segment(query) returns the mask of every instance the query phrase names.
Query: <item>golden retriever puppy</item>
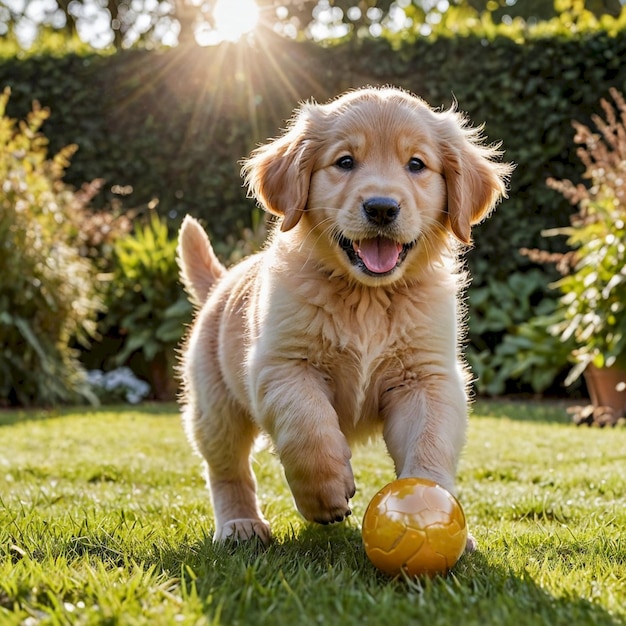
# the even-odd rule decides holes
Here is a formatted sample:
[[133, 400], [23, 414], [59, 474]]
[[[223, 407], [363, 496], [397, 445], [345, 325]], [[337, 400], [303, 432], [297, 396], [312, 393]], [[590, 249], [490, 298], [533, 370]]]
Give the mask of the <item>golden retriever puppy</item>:
[[264, 250], [228, 270], [217, 260], [204, 230], [188, 215], [180, 229], [179, 256], [182, 280], [199, 311], [183, 352], [184, 422], [191, 444], [205, 458], [216, 523], [215, 540], [259, 538], [268, 543], [271, 530], [259, 507], [249, 456], [258, 433], [268, 433], [280, 458], [298, 510], [308, 520], [326, 524], [339, 521], [350, 515], [350, 500], [355, 492], [350, 445], [381, 431], [399, 477], [416, 476], [430, 478], [454, 493], [457, 463], [465, 438], [468, 408], [466, 368], [460, 356], [459, 337], [464, 317], [458, 298], [466, 280], [458, 266], [459, 244], [470, 244], [471, 226], [485, 217], [504, 194], [509, 165], [498, 162], [499, 153], [454, 110], [437, 112], [417, 97], [395, 88], [354, 90], [325, 105], [305, 104], [297, 111], [285, 135], [257, 149], [242, 167], [249, 189], [265, 209], [281, 218]]

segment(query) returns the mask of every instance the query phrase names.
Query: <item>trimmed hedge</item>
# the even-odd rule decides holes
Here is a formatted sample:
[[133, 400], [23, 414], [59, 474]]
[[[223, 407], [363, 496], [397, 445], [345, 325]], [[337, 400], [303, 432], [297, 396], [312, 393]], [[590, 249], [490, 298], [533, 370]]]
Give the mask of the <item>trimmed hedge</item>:
[[[121, 190], [125, 206], [137, 207], [158, 199], [158, 210], [175, 226], [186, 212], [203, 218], [218, 246], [230, 235], [254, 224], [254, 205], [242, 188], [238, 162], [258, 143], [278, 134], [297, 102], [311, 98], [323, 101], [346, 89], [366, 84], [393, 84], [407, 88], [435, 106], [450, 106], [454, 99], [475, 123], [485, 123], [485, 132], [492, 141], [502, 141], [506, 159], [517, 163], [508, 198], [489, 221], [475, 229], [475, 247], [468, 255], [476, 288], [508, 283], [513, 274], [530, 270], [534, 265], [517, 251], [523, 247], [559, 248], [563, 242], [542, 240], [541, 230], [565, 224], [572, 209], [564, 198], [545, 184], [546, 177], [579, 181], [583, 168], [576, 157], [571, 119], [587, 123], [610, 86], [626, 91], [626, 30], [611, 36], [604, 31], [530, 39], [521, 44], [506, 36], [445, 38], [392, 44], [384, 40], [357, 40], [325, 49], [309, 42], [288, 42], [270, 35], [254, 49], [241, 42], [212, 48], [183, 47], [161, 51], [131, 50], [111, 55], [73, 54], [0, 60], [0, 87], [11, 86], [10, 114], [22, 118], [35, 98], [53, 111], [44, 129], [53, 151], [72, 142], [80, 145], [65, 180], [77, 186], [96, 177], [106, 179], [106, 190], [99, 199], [104, 207]], [[480, 322], [481, 336], [471, 336], [477, 352], [490, 353], [519, 322], [512, 314], [487, 329]], [[532, 311], [549, 293], [547, 285], [554, 276], [546, 275], [545, 283], [529, 294]], [[496, 294], [484, 309], [500, 306]]]
[[393, 49], [385, 40], [367, 40], [329, 48], [274, 39], [265, 47], [225, 44], [215, 48], [180, 48], [163, 51], [130, 50], [110, 56], [90, 55], [43, 56], [0, 61], [0, 87], [11, 86], [10, 115], [23, 117], [35, 98], [53, 112], [44, 129], [54, 151], [72, 142], [80, 146], [65, 180], [77, 186], [96, 177], [106, 178], [108, 191], [100, 201], [110, 201], [111, 189], [133, 189], [123, 202], [134, 207], [158, 198], [160, 212], [176, 220], [188, 211], [205, 219], [214, 236], [223, 237], [249, 222], [252, 205], [241, 186], [238, 162], [256, 143], [277, 134], [297, 102], [312, 97], [322, 101], [345, 89], [359, 85], [393, 83], [419, 94], [435, 106], [449, 106], [454, 98], [475, 123], [485, 122], [487, 136], [503, 143], [507, 158], [519, 164], [511, 182], [511, 195], [492, 219], [476, 230], [475, 258], [497, 259], [501, 277], [527, 263], [516, 254], [518, 247], [538, 245], [541, 228], [566, 223], [570, 208], [560, 195], [543, 184], [547, 177], [579, 179], [582, 169], [575, 156], [571, 119], [587, 121], [610, 86], [626, 88], [626, 31], [614, 37], [599, 32], [580, 38], [546, 38], [519, 44], [503, 36], [490, 41], [474, 37], [422, 40]]

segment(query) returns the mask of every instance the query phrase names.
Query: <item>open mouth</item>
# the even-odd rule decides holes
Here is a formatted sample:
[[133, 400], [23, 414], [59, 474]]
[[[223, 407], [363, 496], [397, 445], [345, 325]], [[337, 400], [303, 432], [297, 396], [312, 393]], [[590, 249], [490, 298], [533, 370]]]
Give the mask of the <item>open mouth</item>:
[[404, 260], [409, 250], [414, 246], [415, 242], [404, 244], [382, 236], [358, 240], [352, 240], [340, 235], [338, 239], [339, 244], [346, 253], [351, 263], [359, 268], [366, 274], [379, 277], [391, 274]]

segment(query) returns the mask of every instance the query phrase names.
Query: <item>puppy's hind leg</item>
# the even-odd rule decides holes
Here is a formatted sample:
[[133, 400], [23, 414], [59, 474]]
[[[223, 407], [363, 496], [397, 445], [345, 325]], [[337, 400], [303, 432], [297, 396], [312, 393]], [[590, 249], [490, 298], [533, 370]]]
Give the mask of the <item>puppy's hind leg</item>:
[[208, 485], [210, 490], [215, 518], [216, 528], [213, 540], [217, 542], [228, 540], [241, 541], [256, 538], [266, 545], [270, 542], [271, 536], [269, 525], [259, 509], [256, 494], [256, 481], [251, 467], [250, 458], [252, 447], [259, 430], [240, 407], [222, 411], [213, 405], [210, 416], [196, 413], [192, 407], [188, 406], [185, 412], [184, 418], [189, 437], [196, 448], [205, 459]]

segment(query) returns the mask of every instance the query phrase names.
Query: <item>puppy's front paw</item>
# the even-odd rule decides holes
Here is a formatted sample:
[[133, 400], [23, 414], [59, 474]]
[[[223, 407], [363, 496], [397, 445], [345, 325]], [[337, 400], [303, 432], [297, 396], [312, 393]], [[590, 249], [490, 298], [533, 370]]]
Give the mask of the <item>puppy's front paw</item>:
[[348, 461], [343, 467], [339, 468], [332, 475], [322, 471], [318, 474], [289, 481], [296, 505], [301, 514], [309, 521], [313, 521], [322, 524], [328, 524], [341, 521], [352, 514], [348, 501], [354, 496], [356, 489], [351, 466]]
[[217, 528], [213, 540], [214, 542], [237, 541], [246, 541], [257, 538], [266, 546], [271, 542], [271, 534], [269, 524], [258, 519], [245, 519], [241, 518], [239, 519], [230, 520]]

